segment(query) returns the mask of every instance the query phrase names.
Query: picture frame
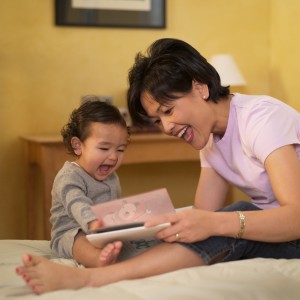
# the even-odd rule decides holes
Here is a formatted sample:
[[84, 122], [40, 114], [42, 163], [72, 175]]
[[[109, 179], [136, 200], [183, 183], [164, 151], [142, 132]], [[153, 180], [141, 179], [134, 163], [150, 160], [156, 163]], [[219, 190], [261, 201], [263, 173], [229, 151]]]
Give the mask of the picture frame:
[[166, 0], [117, 0], [55, 0], [55, 24], [58, 26], [77, 26], [100, 27], [138, 28], [154, 28], [161, 29], [166, 27]]

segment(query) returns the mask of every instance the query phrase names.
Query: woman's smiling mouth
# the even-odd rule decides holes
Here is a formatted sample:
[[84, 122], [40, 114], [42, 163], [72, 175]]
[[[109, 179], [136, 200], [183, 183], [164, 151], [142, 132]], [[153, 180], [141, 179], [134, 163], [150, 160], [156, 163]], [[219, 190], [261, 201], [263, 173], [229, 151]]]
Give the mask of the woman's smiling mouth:
[[175, 136], [184, 140], [188, 143], [191, 143], [193, 135], [193, 132], [191, 127], [189, 126], [187, 126], [185, 127], [175, 134]]

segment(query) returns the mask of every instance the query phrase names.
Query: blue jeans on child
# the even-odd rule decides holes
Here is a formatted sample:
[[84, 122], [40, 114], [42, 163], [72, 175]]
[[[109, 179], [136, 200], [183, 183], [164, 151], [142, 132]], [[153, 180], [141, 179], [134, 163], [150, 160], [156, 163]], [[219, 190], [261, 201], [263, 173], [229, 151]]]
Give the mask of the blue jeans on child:
[[[179, 243], [198, 253], [207, 265], [216, 262], [224, 262], [254, 258], [285, 258], [287, 259], [300, 258], [300, 239], [294, 241], [278, 243], [272, 243], [260, 242], [243, 239], [238, 239], [227, 237], [211, 237], [206, 240], [193, 243]], [[239, 201], [220, 210], [221, 211], [248, 211], [259, 210], [259, 208], [249, 202]]]

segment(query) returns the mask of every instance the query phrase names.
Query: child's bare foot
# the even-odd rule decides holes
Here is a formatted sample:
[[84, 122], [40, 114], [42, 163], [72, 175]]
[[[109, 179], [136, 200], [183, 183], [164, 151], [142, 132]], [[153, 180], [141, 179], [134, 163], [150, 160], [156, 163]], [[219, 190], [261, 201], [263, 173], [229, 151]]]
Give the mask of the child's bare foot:
[[31, 288], [33, 292], [37, 294], [41, 294], [47, 292], [60, 289], [77, 289], [81, 288], [85, 286], [89, 286], [89, 269], [75, 268], [58, 264], [50, 261], [43, 257], [27, 255], [23, 255], [22, 260], [24, 265], [17, 268], [17, 274], [22, 276], [27, 285]]
[[105, 246], [102, 250], [100, 256], [100, 261], [102, 265], [103, 266], [115, 263], [116, 262], [122, 248], [122, 242], [118, 241], [117, 242], [111, 243]]
[[73, 258], [79, 263], [89, 268], [101, 267], [106, 266], [112, 264], [116, 262], [121, 250], [122, 246], [122, 241], [117, 241], [106, 245], [103, 249], [97, 248], [91, 244], [83, 233], [79, 233], [76, 237], [73, 246]]

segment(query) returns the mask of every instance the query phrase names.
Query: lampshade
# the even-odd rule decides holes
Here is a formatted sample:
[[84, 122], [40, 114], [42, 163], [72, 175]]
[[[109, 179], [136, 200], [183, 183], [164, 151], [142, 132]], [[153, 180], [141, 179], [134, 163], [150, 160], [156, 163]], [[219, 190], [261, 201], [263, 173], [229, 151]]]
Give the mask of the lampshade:
[[246, 82], [244, 78], [234, 60], [232, 56], [227, 54], [221, 54], [217, 55], [213, 55], [209, 61], [212, 66], [216, 69], [220, 76], [221, 80], [221, 84], [224, 86], [242, 86], [246, 84]]

